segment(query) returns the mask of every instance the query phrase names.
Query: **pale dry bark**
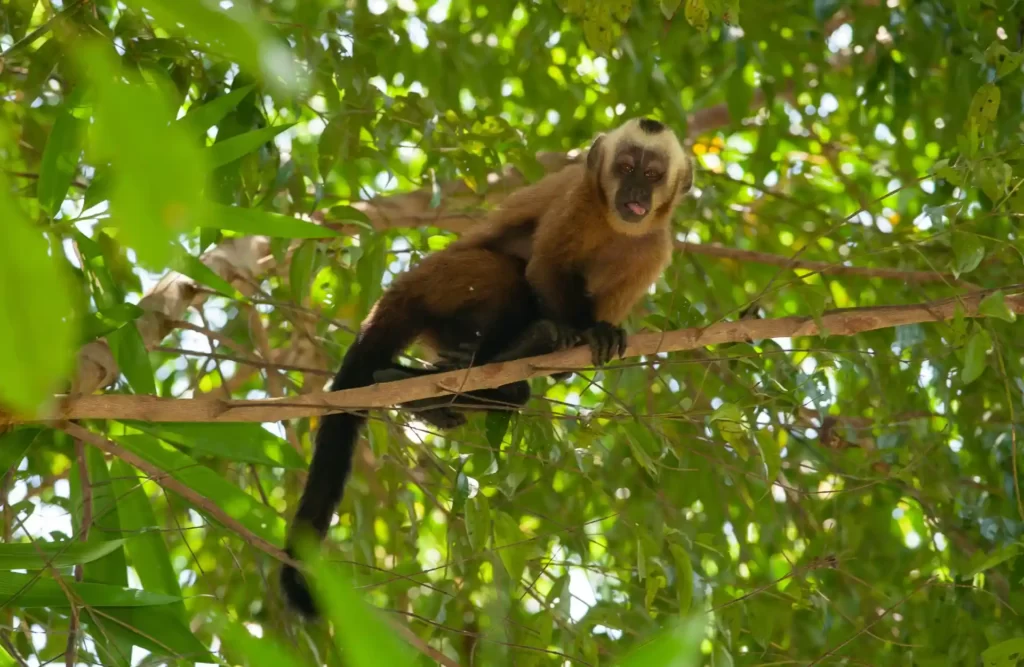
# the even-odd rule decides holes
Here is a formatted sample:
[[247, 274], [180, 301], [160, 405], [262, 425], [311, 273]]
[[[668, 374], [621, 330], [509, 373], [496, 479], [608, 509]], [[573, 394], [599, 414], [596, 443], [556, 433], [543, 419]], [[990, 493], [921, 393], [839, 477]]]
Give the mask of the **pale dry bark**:
[[[52, 418], [60, 420], [85, 419], [116, 419], [158, 422], [267, 422], [312, 416], [345, 409], [388, 407], [419, 399], [500, 386], [515, 381], [550, 375], [560, 370], [588, 369], [591, 360], [589, 348], [578, 348], [546, 355], [336, 392], [260, 400], [224, 400], [211, 397], [180, 399], [124, 395], [99, 395], [64, 398]], [[731, 342], [821, 335], [846, 336], [909, 324], [941, 321], [954, 318], [958, 302], [966, 317], [979, 317], [978, 307], [983, 298], [995, 290], [983, 290], [959, 297], [911, 305], [843, 309], [827, 311], [818, 318], [796, 317], [717, 323], [706, 327], [636, 334], [629, 338], [626, 357], [648, 356]], [[1024, 293], [1005, 296], [1005, 303], [1012, 312], [1024, 314]]]

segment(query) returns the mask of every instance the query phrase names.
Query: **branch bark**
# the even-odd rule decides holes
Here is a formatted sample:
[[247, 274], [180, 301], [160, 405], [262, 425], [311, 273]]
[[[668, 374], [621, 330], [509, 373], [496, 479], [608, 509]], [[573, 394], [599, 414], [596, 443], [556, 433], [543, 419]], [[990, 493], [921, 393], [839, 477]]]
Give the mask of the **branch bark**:
[[[60, 404], [51, 420], [94, 419], [142, 420], [152, 422], [266, 422], [306, 417], [342, 410], [388, 407], [413, 400], [499, 386], [520, 380], [550, 375], [561, 370], [588, 369], [591, 360], [589, 348], [578, 348], [546, 355], [329, 393], [260, 400], [224, 400], [213, 397], [182, 399], [124, 395], [97, 395], [78, 397], [60, 397]], [[842, 309], [824, 312], [820, 318], [797, 317], [717, 323], [706, 327], [663, 332], [640, 333], [630, 337], [626, 355], [632, 357], [686, 350], [717, 344], [786, 337], [816, 336], [825, 332], [830, 336], [846, 336], [903, 325], [953, 319], [959, 302], [966, 317], [979, 317], [978, 308], [982, 299], [996, 290], [982, 290], [959, 297], [911, 305]], [[1024, 314], [1024, 284], [1004, 287], [1006, 306], [1015, 313]]]

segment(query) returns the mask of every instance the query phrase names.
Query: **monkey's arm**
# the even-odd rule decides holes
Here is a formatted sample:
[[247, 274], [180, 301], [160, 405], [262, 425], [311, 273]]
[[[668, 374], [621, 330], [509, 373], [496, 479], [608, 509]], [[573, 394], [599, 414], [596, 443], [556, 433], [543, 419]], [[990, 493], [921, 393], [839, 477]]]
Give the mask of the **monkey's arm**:
[[615, 356], [623, 357], [626, 347], [626, 335], [623, 329], [602, 318], [604, 309], [587, 288], [586, 279], [582, 271], [557, 267], [554, 263], [544, 262], [537, 259], [532, 261], [527, 269], [527, 276], [538, 296], [544, 313], [560, 324], [577, 332], [580, 338], [591, 347], [594, 366], [603, 366]]

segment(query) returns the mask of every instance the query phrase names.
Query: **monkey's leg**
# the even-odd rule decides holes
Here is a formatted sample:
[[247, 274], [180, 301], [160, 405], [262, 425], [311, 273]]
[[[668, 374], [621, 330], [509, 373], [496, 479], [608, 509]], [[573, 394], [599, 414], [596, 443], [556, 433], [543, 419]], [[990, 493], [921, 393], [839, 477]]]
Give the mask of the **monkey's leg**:
[[[450, 410], [455, 407], [489, 409], [505, 406], [514, 408], [523, 406], [529, 399], [530, 393], [528, 381], [520, 381], [495, 388], [477, 390], [461, 394], [440, 396], [412, 401], [401, 406], [403, 410], [416, 411], [423, 419], [428, 419], [428, 413], [434, 410]], [[532, 324], [514, 344], [488, 359], [486, 345], [481, 345], [481, 356], [487, 363], [505, 361], [539, 355], [572, 347], [578, 343], [577, 334], [572, 330], [548, 320], [542, 320]], [[375, 380], [379, 382], [396, 380], [455, 369], [443, 366], [437, 369], [417, 369], [397, 367], [375, 373]], [[446, 351], [448, 358], [461, 358], [461, 351]]]
[[[448, 405], [423, 406], [418, 409], [412, 404], [403, 404], [399, 406], [404, 410], [414, 412], [419, 419], [441, 430], [447, 430], [459, 427], [468, 420], [460, 411], [450, 405], [450, 400]], [[389, 368], [374, 372], [374, 380], [379, 383], [395, 381], [425, 375], [436, 374], [441, 369], [409, 367], [396, 363]]]

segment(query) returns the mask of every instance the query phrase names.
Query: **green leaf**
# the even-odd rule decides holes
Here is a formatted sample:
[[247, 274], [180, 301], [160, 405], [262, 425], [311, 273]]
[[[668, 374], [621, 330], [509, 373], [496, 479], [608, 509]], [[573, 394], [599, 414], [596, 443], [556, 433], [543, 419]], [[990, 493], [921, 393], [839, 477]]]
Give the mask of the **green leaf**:
[[760, 429], [756, 431], [755, 440], [765, 466], [766, 480], [769, 484], [773, 483], [778, 477], [782, 465], [781, 456], [781, 448], [779, 443], [774, 434], [764, 429]]
[[955, 259], [953, 267], [953, 272], [956, 277], [969, 273], [978, 267], [985, 255], [984, 245], [976, 235], [962, 232], [954, 232], [952, 236], [952, 247]]
[[660, 6], [662, 13], [666, 20], [671, 20], [677, 11], [681, 3], [681, 0], [660, 0]]
[[986, 330], [978, 328], [967, 342], [964, 366], [960, 376], [962, 381], [965, 385], [970, 384], [979, 378], [987, 367], [986, 356], [992, 345], [991, 337]]
[[39, 179], [37, 185], [37, 198], [44, 212], [52, 218], [58, 213], [76, 173], [79, 159], [83, 146], [83, 129], [85, 122], [75, 116], [69, 102], [57, 116], [46, 143], [40, 164]]
[[186, 253], [182, 253], [175, 260], [173, 268], [183, 275], [190, 277], [198, 283], [206, 286], [225, 296], [241, 300], [246, 299], [232, 284], [220, 276], [198, 258]]
[[213, 204], [210, 218], [204, 221], [204, 225], [247, 235], [260, 235], [285, 238], [323, 238], [336, 237], [340, 234], [326, 227], [287, 216], [258, 209]]
[[119, 64], [112, 47], [88, 43], [77, 49], [83, 72], [87, 73], [95, 95], [93, 136], [95, 140], [90, 160], [111, 165], [110, 218], [121, 234], [123, 243], [137, 251], [143, 264], [163, 268], [176, 251], [175, 240], [178, 234], [203, 223], [209, 212], [202, 194], [207, 184], [209, 169], [203, 149], [198, 146], [184, 126], [173, 122], [174, 104], [162, 92], [170, 88], [168, 80], [159, 80], [160, 86], [149, 86]]
[[[272, 543], [277, 543], [284, 534], [285, 525], [283, 519], [272, 509], [262, 504], [239, 488], [237, 484], [229, 482], [212, 470], [167, 444], [151, 436], [142, 434], [119, 435], [115, 438], [120, 445], [169, 474], [174, 479], [189, 487], [260, 537]], [[195, 507], [196, 511], [206, 514], [203, 508]]]
[[[78, 534], [87, 529], [91, 534], [109, 538], [121, 538], [120, 520], [116, 497], [113, 492], [104, 454], [96, 448], [88, 447], [84, 451], [89, 487], [83, 490], [79, 459], [75, 461], [69, 474], [71, 490], [70, 496], [75, 529]], [[84, 581], [126, 588], [128, 584], [126, 558], [122, 546], [124, 541], [119, 539], [119, 546], [107, 554], [84, 565], [81, 570]], [[129, 667], [133, 641], [126, 635], [125, 628], [118, 625], [113, 625], [94, 637], [97, 652], [106, 667]], [[92, 505], [92, 516], [86, 517], [81, 508], [85, 507], [86, 492]]]
[[682, 621], [676, 621], [650, 641], [633, 651], [618, 663], [618, 667], [697, 667], [700, 663], [700, 646], [704, 636], [704, 623], [702, 617], [698, 616]]
[[725, 22], [730, 25], [736, 26], [740, 26], [740, 4], [741, 0], [725, 0], [726, 8], [721, 18]]
[[31, 415], [58, 390], [73, 369], [79, 328], [70, 283], [59, 245], [51, 245], [43, 232], [32, 227], [17, 203], [10, 196], [10, 187], [4, 175], [0, 172], [0, 218], [3, 222], [3, 241], [0, 245], [0, 322], [5, 323], [0, 329], [0, 403], [13, 410]]
[[985, 667], [1016, 667], [1019, 663], [1020, 659], [1024, 658], [1024, 638], [1013, 638], [990, 647], [983, 652], [981, 656]]
[[518, 584], [523, 574], [528, 556], [527, 545], [518, 543], [523, 542], [524, 536], [517, 521], [504, 512], [493, 511], [494, 523], [495, 547], [513, 586]]
[[724, 403], [714, 411], [709, 419], [710, 423], [718, 422], [718, 429], [725, 441], [735, 448], [745, 461], [748, 456], [746, 438], [747, 428], [741, 411], [735, 404]]
[[966, 577], [971, 577], [995, 567], [1018, 556], [1021, 550], [1021, 545], [1015, 542], [999, 548], [992, 552], [986, 553], [982, 552], [977, 554], [972, 560], [972, 565], [965, 574]]
[[23, 608], [53, 607], [67, 609], [70, 605], [65, 587], [83, 604], [99, 607], [144, 607], [170, 604], [180, 599], [173, 596], [103, 584], [84, 582], [76, 582], [68, 576], [60, 583], [51, 578], [29, 574], [20, 574], [9, 572], [0, 572], [0, 607]]
[[504, 438], [508, 430], [509, 425], [511, 421], [511, 411], [507, 410], [496, 410], [487, 412], [485, 420], [485, 426], [487, 442], [494, 450], [500, 450]]
[[285, 87], [295, 87], [301, 80], [295, 61], [285, 46], [272, 38], [256, 12], [235, 10], [230, 13], [205, 4], [199, 0], [127, 0], [127, 4], [140, 13], [145, 9], [165, 29], [177, 31], [180, 24], [190, 41], [206, 51], [208, 45], [214, 45], [213, 50], [221, 57], [238, 62], [245, 70], [262, 73], [267, 81]]
[[738, 123], [749, 114], [753, 93], [753, 89], [745, 82], [743, 67], [737, 66], [726, 82], [726, 101], [732, 123]]
[[125, 542], [124, 538], [106, 541], [94, 540], [88, 542], [70, 541], [65, 540], [53, 542], [37, 540], [33, 543], [0, 544], [0, 570], [12, 570], [16, 569], [39, 570], [47, 567], [62, 568], [94, 561], [118, 549]]
[[289, 285], [293, 300], [301, 305], [307, 297], [311, 278], [316, 267], [318, 245], [314, 242], [303, 242], [294, 250], [289, 266]]
[[486, 549], [490, 539], [491, 529], [491, 514], [488, 499], [481, 492], [468, 501], [465, 508], [465, 519], [467, 532], [470, 544], [474, 551], [481, 551]]
[[667, 582], [666, 577], [659, 575], [646, 577], [645, 584], [645, 609], [649, 612], [659, 591], [666, 586]]
[[1011, 323], [1016, 320], [1016, 314], [1008, 308], [1005, 302], [1003, 292], [999, 290], [984, 298], [979, 305], [978, 312], [983, 315], [1003, 320]]
[[688, 613], [692, 603], [693, 591], [693, 575], [692, 562], [687, 551], [682, 546], [670, 543], [669, 547], [674, 559], [676, 572], [675, 576], [680, 612], [684, 615]]
[[22, 427], [0, 435], [0, 478], [14, 469], [24, 458], [29, 449], [40, 437], [44, 433], [53, 433], [50, 429], [39, 427]]
[[120, 370], [126, 377], [134, 393], [142, 395], [157, 395], [153, 370], [148, 351], [137, 327], [134, 322], [130, 322], [107, 334], [107, 340], [114, 354]]
[[306, 469], [306, 464], [304, 460], [287, 441], [275, 435], [257, 423], [233, 422], [218, 423], [168, 422], [154, 423], [124, 420], [124, 424], [179, 446], [192, 450], [196, 455], [212, 456], [228, 460], [289, 469]]
[[84, 317], [82, 321], [82, 342], [85, 343], [99, 338], [119, 329], [144, 314], [143, 310], [134, 304], [125, 302], [106, 308], [101, 309]]
[[181, 125], [186, 126], [190, 133], [204, 132], [221, 121], [225, 117], [253, 90], [254, 85], [250, 84], [236, 89], [201, 105], [191, 107], [185, 115], [176, 122]]
[[309, 549], [301, 552], [303, 562], [307, 563], [313, 580], [312, 590], [319, 605], [333, 625], [335, 642], [339, 650], [344, 654], [347, 667], [378, 667], [382, 665], [412, 665], [416, 663], [415, 654], [395, 637], [376, 610], [363, 601], [345, 578], [338, 571], [330, 569], [317, 550]]
[[214, 144], [207, 149], [209, 164], [215, 168], [228, 164], [258, 149], [279, 134], [295, 125], [294, 123], [264, 128], [237, 135]]
[[[118, 499], [118, 506], [123, 535], [128, 536], [125, 550], [144, 590], [181, 597], [181, 590], [163, 536], [162, 525], [158, 523], [146, 492], [146, 485], [157, 487], [155, 482], [143, 478], [125, 461], [115, 458], [111, 464], [111, 482], [114, 494]], [[184, 603], [172, 603], [168, 612], [174, 613], [175, 608], [178, 621], [187, 622], [188, 618]]]
[[339, 114], [330, 119], [322, 132], [318, 142], [318, 167], [321, 179], [326, 179], [337, 161], [351, 159], [358, 150], [359, 136], [359, 125], [353, 122], [353, 116], [349, 114]]
[[101, 609], [83, 610], [82, 617], [94, 638], [115, 632], [133, 644], [157, 656], [170, 656], [194, 662], [217, 662], [206, 648], [191, 631], [185, 621], [178, 617], [174, 610], [174, 605], [165, 606], [129, 607], [108, 607]]
[[304, 667], [305, 663], [297, 658], [293, 647], [279, 642], [268, 637], [257, 638], [239, 624], [231, 622], [223, 617], [218, 617], [216, 624], [217, 635], [221, 638], [225, 647], [239, 656], [245, 656], [245, 667]]
[[467, 454], [462, 454], [459, 458], [456, 470], [456, 483], [452, 501], [452, 514], [459, 514], [462, 512], [466, 502], [469, 498], [470, 488], [468, 476], [465, 474], [464, 469], [471, 456]]
[[351, 206], [341, 205], [330, 208], [325, 218], [333, 223], [337, 223], [352, 224], [370, 230], [374, 229], [372, 223], [369, 217], [363, 212]]

